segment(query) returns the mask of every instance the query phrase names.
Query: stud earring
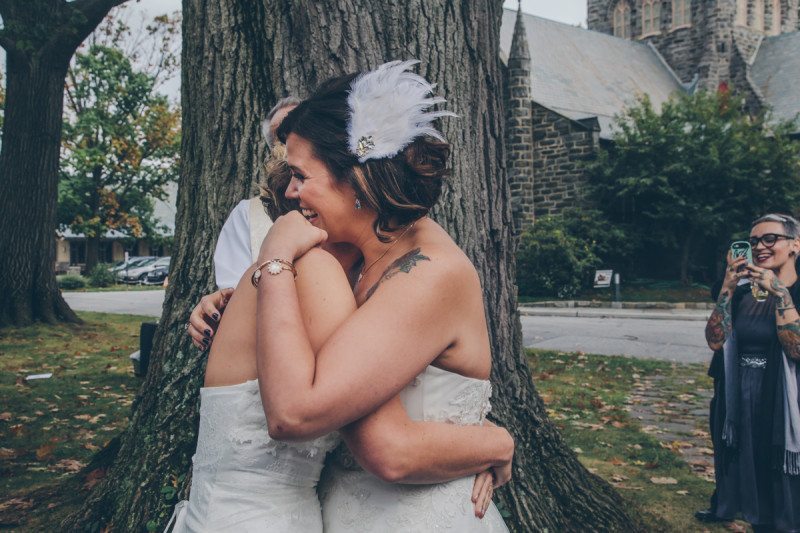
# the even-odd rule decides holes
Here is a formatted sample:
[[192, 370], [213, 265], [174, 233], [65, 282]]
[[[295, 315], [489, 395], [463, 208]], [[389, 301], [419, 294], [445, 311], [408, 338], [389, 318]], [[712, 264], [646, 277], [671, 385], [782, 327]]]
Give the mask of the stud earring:
[[355, 201], [355, 208], [356, 210], [360, 210], [362, 207], [362, 203], [361, 205], [360, 199], [356, 198]]

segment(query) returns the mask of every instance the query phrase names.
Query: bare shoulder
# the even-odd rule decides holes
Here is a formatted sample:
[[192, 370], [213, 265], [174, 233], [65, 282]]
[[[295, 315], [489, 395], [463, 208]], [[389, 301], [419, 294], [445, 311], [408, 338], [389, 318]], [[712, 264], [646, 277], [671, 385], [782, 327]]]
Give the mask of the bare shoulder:
[[388, 281], [402, 274], [414, 286], [433, 295], [441, 296], [445, 293], [465, 296], [465, 289], [474, 288], [480, 289], [480, 282], [475, 268], [463, 252], [441, 228], [430, 220], [430, 225], [410, 243], [409, 250], [392, 262], [386, 269], [377, 283], [371, 287], [367, 294], [367, 299]]

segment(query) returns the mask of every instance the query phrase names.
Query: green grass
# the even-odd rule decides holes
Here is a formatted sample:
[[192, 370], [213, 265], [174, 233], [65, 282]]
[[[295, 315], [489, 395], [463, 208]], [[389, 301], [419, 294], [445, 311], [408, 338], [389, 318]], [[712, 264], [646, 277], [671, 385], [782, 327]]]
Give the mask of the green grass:
[[[68, 475], [85, 465], [96, 451], [101, 448], [126, 425], [131, 402], [141, 381], [133, 375], [129, 354], [138, 349], [139, 324], [149, 318], [99, 313], [78, 313], [85, 322], [81, 325], [35, 326], [0, 331], [0, 455], [1, 461], [0, 493], [10, 494], [23, 489], [33, 489]], [[25, 380], [27, 375], [53, 372], [52, 378], [32, 381]]]
[[[133, 375], [128, 355], [138, 347], [138, 327], [145, 317], [80, 312], [85, 325], [36, 326], [0, 331], [0, 492], [0, 521], [5, 525], [28, 512], [32, 513], [26, 528], [46, 524], [53, 513], [63, 516], [74, 503], [51, 510], [39, 503], [49, 501], [46, 490], [57, 490], [59, 482], [90, 460], [93, 454], [126, 426], [131, 402], [141, 381]], [[713, 484], [696, 476], [677, 453], [662, 446], [654, 436], [642, 431], [641, 424], [627, 413], [626, 402], [632, 390], [649, 376], [661, 376], [667, 400], [690, 396], [698, 387], [711, 387], [702, 365], [677, 365], [658, 361], [544, 351], [530, 351], [530, 361], [537, 389], [546, 403], [549, 414], [585, 466], [616, 486], [635, 514], [640, 512], [651, 531], [723, 531], [722, 526], [703, 527], [692, 519], [693, 511], [706, 507]], [[25, 375], [54, 372], [51, 379], [26, 382]], [[26, 509], [29, 493], [42, 490], [33, 509]], [[650, 478], [675, 478], [675, 485], [655, 485]]]
[[[689, 286], [684, 286], [678, 282], [655, 280], [635, 280], [628, 282], [623, 279], [620, 290], [621, 301], [632, 302], [710, 302], [709, 287], [702, 284], [693, 284]], [[570, 300], [585, 300], [614, 301], [614, 289], [585, 289]], [[559, 298], [551, 297], [533, 297], [519, 296], [520, 303], [555, 300]]]
[[[639, 420], [631, 417], [626, 408], [626, 401], [634, 387], [649, 376], [663, 376], [659, 385], [670, 392], [664, 395], [665, 401], [692, 396], [700, 387], [707, 388], [712, 386], [703, 365], [680, 365], [661, 361], [531, 350], [528, 355], [537, 389], [548, 407], [548, 414], [585, 466], [615, 486], [623, 498], [639, 509], [650, 531], [724, 531], [723, 526], [699, 524], [692, 516], [695, 511], [707, 508], [714, 484], [697, 476], [677, 452], [664, 446], [653, 436], [643, 431]], [[655, 484], [650, 478], [673, 478], [676, 484]], [[699, 428], [705, 427], [707, 420], [697, 420]]]

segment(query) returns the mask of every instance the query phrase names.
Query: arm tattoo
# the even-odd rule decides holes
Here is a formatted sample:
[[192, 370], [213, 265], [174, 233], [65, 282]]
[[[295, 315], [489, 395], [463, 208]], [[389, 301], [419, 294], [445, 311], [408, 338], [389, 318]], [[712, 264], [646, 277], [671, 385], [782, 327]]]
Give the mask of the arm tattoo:
[[720, 293], [717, 303], [707, 324], [705, 332], [706, 339], [710, 347], [720, 346], [730, 334], [732, 330], [731, 301], [731, 292], [726, 290]]
[[800, 320], [799, 320], [786, 324], [777, 326], [778, 337], [782, 345], [787, 356], [795, 360], [800, 360]]
[[390, 279], [400, 272], [408, 273], [416, 266], [419, 261], [430, 261], [429, 257], [425, 256], [420, 253], [421, 249], [417, 248], [405, 254], [390, 264], [379, 279], [366, 293], [365, 301], [371, 297], [383, 281]]
[[779, 294], [776, 309], [780, 317], [781, 318], [785, 318], [786, 311], [790, 309], [794, 309], [794, 304], [791, 295], [789, 291], [786, 287], [783, 287], [778, 289]]

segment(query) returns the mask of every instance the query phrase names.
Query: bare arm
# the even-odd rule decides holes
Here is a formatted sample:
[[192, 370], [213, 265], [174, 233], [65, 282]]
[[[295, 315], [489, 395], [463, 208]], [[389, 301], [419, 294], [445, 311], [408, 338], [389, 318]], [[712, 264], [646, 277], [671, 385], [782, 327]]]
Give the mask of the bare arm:
[[705, 333], [706, 339], [710, 348], [715, 351], [721, 349], [725, 340], [729, 337], [732, 330], [731, 301], [733, 291], [724, 287], [720, 293], [715, 307], [706, 326]]
[[[427, 251], [415, 251], [427, 257], [387, 282], [364, 304], [345, 320], [327, 340], [315, 356], [302, 322], [295, 282], [290, 273], [262, 277], [258, 291], [258, 311], [257, 364], [262, 397], [272, 437], [284, 440], [312, 438], [342, 427], [370, 413], [395, 396], [454, 341], [454, 334], [462, 316], [452, 310], [475, 304], [482, 310], [480, 284], [474, 269]], [[262, 247], [260, 259], [291, 258], [296, 255], [296, 244], [306, 238], [303, 232], [320, 232], [315, 238], [321, 241], [325, 234], [311, 225], [298, 213], [290, 213], [276, 221]], [[270, 238], [275, 230], [285, 233], [284, 241]]]
[[722, 349], [724, 342], [730, 336], [732, 329], [732, 316], [731, 303], [734, 292], [740, 279], [749, 275], [749, 270], [737, 271], [746, 265], [746, 260], [743, 256], [734, 260], [729, 252], [727, 256], [727, 266], [725, 276], [716, 305], [710, 317], [705, 330], [705, 334], [708, 345], [714, 351]]
[[399, 399], [395, 397], [375, 412], [353, 423], [342, 431], [346, 443], [364, 469], [388, 482], [414, 484], [439, 483], [475, 474], [491, 468], [506, 466], [513, 459], [514, 441], [505, 429], [491, 425], [479, 426], [460, 426], [439, 422], [414, 421], [409, 418]]

